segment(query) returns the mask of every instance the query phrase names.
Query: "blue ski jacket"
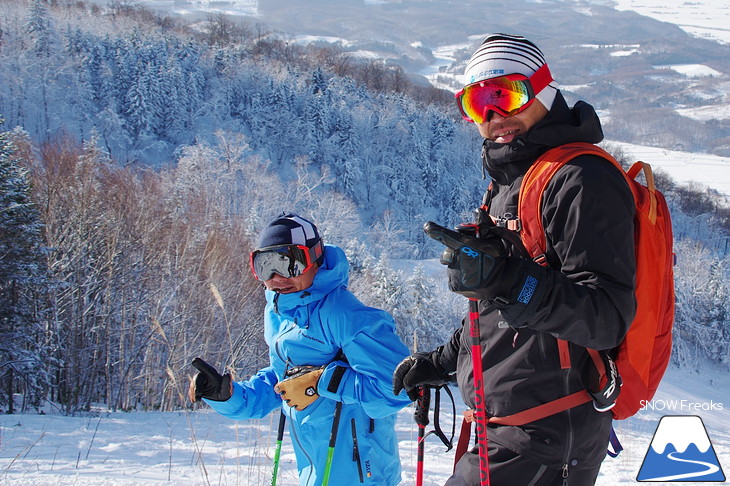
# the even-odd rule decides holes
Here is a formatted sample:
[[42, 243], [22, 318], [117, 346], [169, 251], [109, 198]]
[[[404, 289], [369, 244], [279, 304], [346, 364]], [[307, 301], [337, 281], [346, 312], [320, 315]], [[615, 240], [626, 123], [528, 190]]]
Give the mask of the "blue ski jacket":
[[[328, 451], [330, 434], [336, 402], [343, 402], [331, 469], [330, 484], [357, 484], [391, 486], [399, 483], [401, 471], [395, 430], [396, 412], [411, 403], [404, 391], [398, 397], [392, 394], [392, 376], [396, 365], [410, 353], [397, 335], [393, 318], [385, 311], [365, 306], [347, 288], [349, 267], [345, 254], [338, 246], [325, 245], [324, 264], [317, 271], [312, 285], [304, 291], [288, 294], [266, 291], [265, 338], [269, 348], [270, 364], [246, 381], [233, 383], [233, 396], [225, 402], [205, 400], [216, 412], [234, 419], [261, 418], [280, 407], [287, 418], [288, 428], [296, 457], [301, 486], [313, 486], [321, 484]], [[283, 379], [287, 369], [303, 365], [326, 366], [317, 384], [319, 398], [301, 412], [288, 406], [274, 390], [274, 385]]]

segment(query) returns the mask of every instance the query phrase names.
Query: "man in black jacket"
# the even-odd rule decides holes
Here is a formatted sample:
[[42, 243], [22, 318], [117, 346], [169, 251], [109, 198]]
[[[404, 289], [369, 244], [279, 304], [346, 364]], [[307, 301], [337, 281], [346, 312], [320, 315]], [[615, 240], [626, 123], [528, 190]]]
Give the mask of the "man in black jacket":
[[[634, 203], [630, 189], [616, 169], [600, 157], [582, 154], [569, 162], [553, 177], [542, 197], [542, 220], [547, 240], [546, 267], [511, 252], [490, 257], [491, 271], [485, 272], [478, 288], [462, 292], [463, 270], [452, 253], [448, 272], [450, 289], [479, 300], [480, 342], [487, 416], [506, 417], [588, 388], [590, 361], [586, 348], [609, 350], [620, 344], [635, 313]], [[482, 161], [493, 182], [484, 200], [492, 220], [506, 227], [516, 226], [518, 196], [523, 176], [538, 157], [549, 149], [570, 142], [599, 143], [603, 137], [600, 122], [593, 108], [580, 100], [570, 109], [554, 82], [540, 49], [521, 36], [491, 34], [473, 55], [466, 68], [465, 88], [456, 97], [463, 116], [476, 125], [483, 140]], [[488, 425], [489, 470], [492, 485], [593, 485], [607, 449], [611, 425], [611, 412], [600, 412], [589, 402], [522, 425]], [[394, 391], [405, 389], [414, 400], [420, 385], [443, 385], [455, 376], [466, 405], [475, 408], [470, 336], [467, 318], [448, 343], [429, 353], [417, 353], [405, 359], [394, 373]], [[463, 456], [446, 486], [480, 485], [477, 447]], [[559, 341], [567, 342], [561, 361]], [[564, 366], [567, 351], [571, 366]]]

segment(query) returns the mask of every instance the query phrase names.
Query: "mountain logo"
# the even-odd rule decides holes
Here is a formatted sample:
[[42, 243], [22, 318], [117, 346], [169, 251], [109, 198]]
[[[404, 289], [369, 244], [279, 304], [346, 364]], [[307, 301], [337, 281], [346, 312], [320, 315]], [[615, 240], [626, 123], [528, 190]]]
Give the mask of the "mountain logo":
[[638, 482], [724, 482], [726, 478], [720, 465], [702, 419], [698, 416], [663, 416], [658, 425], [637, 477]]

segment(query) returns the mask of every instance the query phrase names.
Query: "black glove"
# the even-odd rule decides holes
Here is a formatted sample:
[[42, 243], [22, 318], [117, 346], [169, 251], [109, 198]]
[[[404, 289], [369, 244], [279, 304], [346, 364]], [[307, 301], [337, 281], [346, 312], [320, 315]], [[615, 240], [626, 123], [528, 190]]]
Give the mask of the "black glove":
[[399, 395], [404, 388], [411, 401], [416, 401], [419, 397], [419, 386], [423, 385], [442, 386], [450, 381], [450, 377], [440, 364], [438, 359], [439, 351], [438, 350], [428, 353], [415, 353], [401, 361], [394, 371], [393, 380], [393, 391], [394, 395]]
[[[481, 237], [475, 237], [475, 226], [463, 226], [460, 231], [454, 231], [429, 221], [423, 226], [426, 234], [448, 246], [441, 258], [441, 263], [449, 266], [447, 270], [450, 290], [470, 298], [487, 300], [502, 310], [512, 304], [520, 304], [524, 309], [536, 293], [543, 276], [545, 269], [533, 261], [517, 257], [508, 257], [503, 239], [494, 232], [487, 229]], [[521, 314], [521, 310], [513, 314]]]
[[201, 397], [215, 401], [226, 401], [232, 396], [232, 378], [230, 372], [223, 375], [219, 374], [216, 369], [200, 358], [196, 358], [192, 361], [192, 365], [200, 371], [191, 379], [188, 395], [192, 402], [200, 401]]
[[424, 226], [424, 230], [428, 236], [441, 242], [447, 246], [441, 257], [441, 263], [448, 266], [449, 286], [450, 290], [470, 298], [483, 298], [483, 292], [492, 282], [496, 274], [500, 274], [506, 258], [506, 252], [502, 239], [488, 232], [479, 239], [476, 235], [476, 226], [466, 225], [459, 227], [459, 231], [450, 230], [433, 222], [427, 222]]

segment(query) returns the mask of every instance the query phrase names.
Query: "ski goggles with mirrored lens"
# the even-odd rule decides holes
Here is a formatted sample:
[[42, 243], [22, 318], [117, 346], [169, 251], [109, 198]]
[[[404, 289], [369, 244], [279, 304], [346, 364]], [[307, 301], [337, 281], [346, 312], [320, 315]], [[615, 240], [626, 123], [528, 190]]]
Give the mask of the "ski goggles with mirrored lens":
[[468, 85], [455, 95], [456, 101], [463, 118], [471, 122], [483, 123], [491, 118], [490, 111], [498, 113], [504, 117], [508, 117], [517, 114], [531, 105], [535, 99], [535, 94], [540, 92], [553, 80], [546, 63], [530, 77], [520, 74], [512, 74], [484, 80]]
[[251, 252], [250, 257], [250, 264], [254, 277], [258, 280], [265, 281], [270, 279], [276, 274], [286, 278], [297, 277], [310, 269], [321, 256], [323, 252], [323, 247], [320, 239], [312, 248], [302, 245], [280, 245], [262, 248]]

